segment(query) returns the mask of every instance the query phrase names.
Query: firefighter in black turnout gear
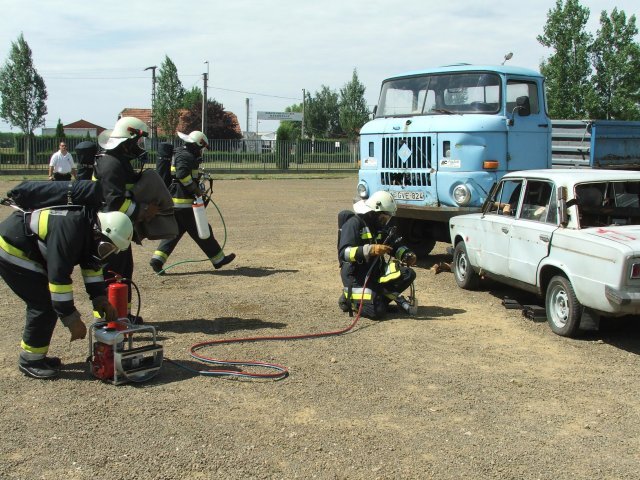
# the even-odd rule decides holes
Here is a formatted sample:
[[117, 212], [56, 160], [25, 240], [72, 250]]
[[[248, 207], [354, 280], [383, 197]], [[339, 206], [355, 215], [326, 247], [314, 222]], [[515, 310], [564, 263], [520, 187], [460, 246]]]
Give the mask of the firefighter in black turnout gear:
[[209, 232], [208, 238], [203, 239], [199, 236], [192, 206], [196, 197], [200, 197], [205, 193], [200, 181], [201, 173], [199, 169], [201, 161], [202, 149], [208, 147], [208, 140], [204, 133], [195, 130], [188, 135], [177, 133], [186, 144], [176, 152], [171, 170], [174, 178], [169, 188], [174, 202], [174, 213], [179, 229], [178, 234], [175, 238], [161, 241], [150, 261], [150, 265], [156, 273], [162, 274], [164, 265], [184, 234], [188, 233], [212, 263], [216, 270], [232, 262], [235, 258], [235, 253], [225, 255], [220, 245], [214, 236], [211, 226], [207, 225]]
[[[133, 197], [132, 191], [139, 175], [132, 165], [132, 161], [139, 159], [147, 152], [138, 144], [142, 138], [148, 136], [148, 128], [145, 123], [134, 117], [122, 117], [116, 123], [113, 130], [107, 133], [108, 137], [99, 139], [100, 146], [105, 150], [105, 154], [99, 157], [95, 163], [93, 179], [99, 182], [103, 196], [106, 211], [118, 211], [127, 215], [133, 224], [142, 221], [147, 221], [154, 217], [158, 211], [157, 203], [150, 203], [146, 204], [139, 202]], [[105, 278], [109, 279], [117, 274], [128, 280], [132, 279], [134, 267], [133, 257], [131, 248], [110, 257], [108, 262], [105, 266]], [[130, 313], [132, 289], [129, 287], [129, 320], [134, 324], [143, 323], [141, 318]], [[137, 243], [141, 243], [141, 239], [134, 233], [133, 240]]]
[[380, 191], [373, 194], [369, 199], [356, 202], [353, 207], [355, 212], [340, 227], [338, 243], [338, 255], [341, 268], [341, 277], [344, 291], [339, 300], [339, 307], [344, 311], [357, 311], [362, 300], [362, 316], [372, 319], [379, 319], [383, 317], [390, 302], [394, 301], [400, 304], [407, 304], [401, 293], [410, 286], [417, 276], [411, 267], [416, 263], [417, 257], [407, 246], [397, 245], [396, 239], [390, 238], [388, 226], [389, 221], [396, 211], [397, 207], [393, 198], [388, 192]]
[[26, 303], [26, 323], [23, 333], [19, 358], [19, 369], [27, 376], [44, 379], [57, 377], [61, 366], [60, 358], [46, 356], [58, 317], [70, 331], [72, 341], [86, 336], [86, 328], [74, 303], [71, 275], [76, 265], [80, 265], [86, 289], [95, 310], [108, 320], [117, 320], [117, 310], [107, 301], [106, 286], [103, 276], [102, 263], [108, 255], [129, 248], [133, 230], [130, 220], [122, 212], [96, 213], [78, 207], [55, 207], [36, 210], [32, 212], [15, 211], [0, 224], [0, 274], [12, 291]]

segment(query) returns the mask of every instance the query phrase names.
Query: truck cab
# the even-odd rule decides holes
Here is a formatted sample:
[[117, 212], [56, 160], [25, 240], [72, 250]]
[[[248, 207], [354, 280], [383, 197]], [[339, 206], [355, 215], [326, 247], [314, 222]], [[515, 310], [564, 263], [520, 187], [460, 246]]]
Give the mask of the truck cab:
[[405, 240], [422, 256], [427, 255], [437, 241], [449, 241], [448, 220], [455, 215], [479, 211], [493, 184], [509, 171], [529, 169], [551, 168], [551, 122], [547, 113], [542, 75], [532, 70], [508, 66], [480, 66], [462, 64], [411, 72], [383, 80], [374, 118], [362, 127], [360, 134], [360, 166], [357, 193], [360, 200], [379, 190], [389, 191], [398, 203], [396, 221]]

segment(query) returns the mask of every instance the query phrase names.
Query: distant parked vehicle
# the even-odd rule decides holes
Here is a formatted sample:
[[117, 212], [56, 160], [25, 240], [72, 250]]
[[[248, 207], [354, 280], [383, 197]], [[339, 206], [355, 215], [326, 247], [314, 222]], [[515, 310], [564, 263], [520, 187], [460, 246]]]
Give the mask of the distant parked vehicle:
[[544, 169], [508, 173], [493, 187], [480, 213], [455, 216], [449, 222], [451, 240], [453, 247], [453, 272], [459, 288], [471, 290], [478, 288], [485, 277], [537, 294], [544, 298], [548, 323], [555, 334], [571, 337], [576, 334], [585, 313], [592, 316], [620, 316], [640, 313], [640, 172], [616, 170], [566, 169]]

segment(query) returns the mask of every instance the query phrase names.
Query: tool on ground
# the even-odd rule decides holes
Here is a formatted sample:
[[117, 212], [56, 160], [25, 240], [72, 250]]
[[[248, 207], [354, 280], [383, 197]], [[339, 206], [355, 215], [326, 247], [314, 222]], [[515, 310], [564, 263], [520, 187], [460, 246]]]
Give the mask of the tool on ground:
[[118, 320], [109, 322], [105, 321], [98, 321], [89, 326], [89, 355], [88, 360], [91, 372], [95, 377], [115, 385], [131, 382], [141, 383], [156, 376], [163, 362], [163, 348], [157, 340], [155, 327], [147, 325], [132, 325], [128, 318], [128, 285], [122, 277], [115, 277], [114, 281], [108, 285], [108, 299], [118, 312]]

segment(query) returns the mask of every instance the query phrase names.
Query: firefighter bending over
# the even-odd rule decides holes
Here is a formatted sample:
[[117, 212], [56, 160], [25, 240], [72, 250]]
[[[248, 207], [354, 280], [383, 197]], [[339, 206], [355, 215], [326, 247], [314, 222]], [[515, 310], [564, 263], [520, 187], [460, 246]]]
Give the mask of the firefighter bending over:
[[70, 331], [72, 340], [85, 338], [87, 328], [74, 304], [71, 274], [75, 266], [80, 265], [86, 290], [93, 304], [94, 310], [108, 320], [117, 320], [117, 310], [108, 302], [102, 267], [103, 262], [108, 255], [128, 249], [133, 235], [133, 227], [128, 217], [122, 212], [98, 213], [88, 212], [81, 208], [63, 208], [57, 207], [37, 210], [27, 213], [16, 211], [0, 224], [0, 275], [15, 294], [26, 303], [26, 323], [23, 333], [19, 358], [19, 370], [31, 378], [48, 379], [58, 376], [61, 365], [61, 359], [46, 356], [58, 317]]
[[169, 188], [174, 202], [174, 213], [178, 226], [178, 234], [175, 238], [161, 241], [150, 261], [150, 265], [156, 273], [163, 274], [163, 268], [165, 263], [186, 231], [211, 261], [214, 268], [218, 269], [232, 262], [235, 258], [235, 253], [225, 255], [220, 245], [214, 236], [210, 225], [206, 226], [209, 232], [208, 238], [204, 239], [200, 238], [192, 206], [196, 197], [200, 197], [205, 193], [200, 181], [201, 173], [199, 169], [202, 158], [202, 148], [208, 148], [208, 140], [205, 134], [199, 131], [194, 131], [187, 135], [178, 132], [178, 136], [185, 142], [183, 147], [177, 151], [171, 171], [174, 178]]
[[397, 207], [393, 198], [388, 192], [380, 191], [373, 194], [369, 199], [356, 202], [353, 207], [355, 214], [346, 211], [340, 213], [350, 216], [340, 227], [338, 242], [338, 254], [341, 267], [341, 277], [343, 285], [343, 293], [339, 300], [339, 306], [344, 312], [358, 310], [361, 298], [363, 302], [361, 315], [371, 319], [379, 319], [384, 316], [391, 300], [403, 305], [407, 300], [400, 294], [410, 286], [416, 277], [415, 271], [409, 267], [416, 264], [416, 255], [405, 246], [396, 245], [397, 241], [389, 232], [388, 223], [392, 216], [396, 213]]

